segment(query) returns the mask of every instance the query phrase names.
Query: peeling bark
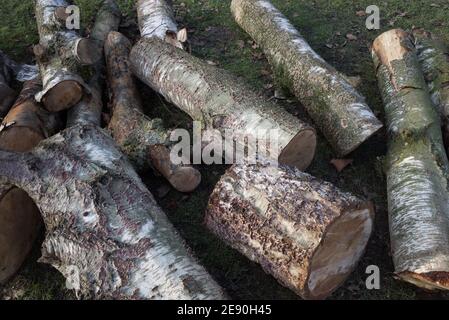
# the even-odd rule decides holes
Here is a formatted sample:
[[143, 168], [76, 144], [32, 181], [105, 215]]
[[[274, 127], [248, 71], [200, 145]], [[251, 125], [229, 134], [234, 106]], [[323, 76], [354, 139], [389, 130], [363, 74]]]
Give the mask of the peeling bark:
[[432, 101], [437, 107], [441, 118], [446, 150], [449, 150], [449, 47], [440, 40], [430, 33], [420, 29], [413, 29], [414, 43], [417, 50], [418, 59], [423, 69], [425, 79], [428, 85]]
[[4, 117], [8, 112], [16, 97], [16, 92], [9, 86], [11, 79], [11, 74], [6, 62], [7, 56], [0, 50], [0, 119]]
[[384, 33], [375, 40], [372, 51], [388, 122], [389, 146], [387, 161], [387, 180], [391, 244], [396, 273], [404, 280], [427, 289], [449, 289], [449, 163], [444, 150], [440, 122], [436, 110], [432, 103], [416, 53], [408, 34], [398, 28]]
[[[0, 283], [4, 283], [16, 274], [31, 250], [42, 227], [42, 221], [39, 210], [25, 191], [0, 182]], [[56, 115], [50, 114], [34, 101], [34, 96], [41, 88], [40, 79], [24, 82], [24, 86], [16, 102], [2, 123], [12, 125], [0, 131], [0, 149], [9, 151], [24, 152], [29, 151], [40, 142], [61, 128], [61, 119]]]
[[35, 52], [38, 62], [43, 83], [43, 90], [36, 95], [36, 100], [43, 103], [49, 111], [58, 111], [70, 108], [80, 101], [83, 95], [83, 87], [86, 86], [83, 80], [78, 74], [79, 69], [81, 65], [90, 65], [97, 61], [101, 56], [97, 49], [94, 42], [88, 39], [80, 37], [75, 31], [65, 29], [65, 23], [55, 17], [57, 9], [68, 5], [65, 0], [36, 0], [36, 18], [40, 39], [39, 45], [35, 47]]
[[348, 81], [346, 77], [342, 75], [326, 62], [315, 52], [281, 12], [279, 12], [268, 0], [232, 0], [231, 9], [237, 22], [258, 44], [264, 52], [273, 68], [278, 84], [290, 90], [303, 104], [312, 118], [339, 156], [346, 156], [380, 129], [382, 125], [372, 112], [366, 103], [364, 97], [358, 93]]
[[0, 177], [25, 191], [36, 203], [42, 214], [46, 228], [46, 238], [43, 244], [41, 261], [51, 264], [63, 274], [78, 294], [88, 298], [105, 299], [224, 299], [223, 291], [192, 256], [182, 240], [123, 154], [117, 149], [113, 140], [97, 126], [75, 126], [42, 142], [31, 153], [21, 154], [0, 151]]
[[132, 71], [141, 80], [163, 96], [168, 101], [187, 113], [193, 120], [200, 121], [205, 129], [218, 129], [223, 137], [229, 135], [236, 141], [241, 141], [242, 135], [255, 140], [260, 132], [277, 129], [279, 150], [272, 149], [268, 157], [279, 162], [296, 166], [301, 169], [307, 168], [313, 159], [316, 145], [316, 135], [314, 129], [275, 104], [258, 95], [241, 80], [227, 72], [212, 66], [201, 60], [157, 38], [144, 38], [133, 47], [130, 57]]
[[150, 165], [163, 175], [176, 189], [182, 192], [190, 192], [197, 188], [202, 179], [199, 171], [190, 166], [174, 165], [170, 159], [170, 144], [169, 139], [170, 131], [165, 128], [160, 119], [150, 119], [144, 115], [140, 97], [130, 69], [128, 56], [131, 49], [131, 44], [127, 38], [118, 32], [111, 32], [106, 42], [105, 51], [108, 68], [108, 76], [113, 98], [113, 115], [109, 127], [114, 138], [124, 153], [128, 155], [130, 159], [138, 170], [144, 170]]
[[318, 180], [309, 175], [288, 167], [276, 167], [265, 165], [234, 165], [219, 181], [210, 199], [206, 214], [205, 223], [218, 237], [253, 261], [259, 263], [266, 272], [272, 275], [281, 283], [305, 299], [323, 299], [330, 295], [352, 272], [364, 251], [372, 230], [374, 211], [371, 203], [340, 191], [333, 185]]

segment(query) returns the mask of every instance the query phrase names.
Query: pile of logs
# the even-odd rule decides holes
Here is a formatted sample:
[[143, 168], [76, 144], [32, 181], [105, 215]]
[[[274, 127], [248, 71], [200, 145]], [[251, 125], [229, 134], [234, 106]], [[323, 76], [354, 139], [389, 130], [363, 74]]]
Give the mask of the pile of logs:
[[[201, 182], [201, 174], [186, 157], [181, 163], [173, 161], [172, 129], [165, 127], [161, 119], [146, 116], [134, 76], [199, 123], [203, 131], [214, 130], [238, 145], [243, 134], [250, 142], [260, 131], [276, 130], [278, 145], [255, 163], [235, 163], [218, 182], [210, 198], [204, 224], [223, 241], [257, 263], [281, 283], [305, 299], [324, 299], [333, 293], [353, 271], [364, 252], [373, 228], [374, 214], [373, 204], [304, 173], [314, 159], [317, 137], [314, 127], [289, 113], [276, 103], [263, 97], [239, 78], [185, 52], [186, 30], [179, 30], [169, 3], [162, 0], [137, 0], [137, 12], [141, 39], [134, 44], [119, 32], [121, 13], [114, 0], [104, 0], [89, 37], [83, 37], [75, 30], [68, 30], [65, 23], [67, 2], [63, 0], [36, 0], [36, 19], [41, 42], [33, 48], [39, 71], [28, 78], [19, 94], [12, 88], [19, 66], [0, 52], [0, 175], [0, 283], [4, 283], [16, 274], [43, 228], [46, 232], [40, 261], [51, 265], [61, 272], [79, 297], [102, 299], [227, 299], [225, 292], [199, 263], [141, 180], [139, 174], [150, 168], [161, 175], [179, 192], [193, 192]], [[449, 188], [447, 184], [449, 165], [443, 145], [440, 122], [449, 139], [449, 67], [448, 50], [428, 33], [415, 29], [412, 37], [399, 29], [382, 34], [373, 45], [373, 55], [387, 114], [390, 145], [388, 159], [388, 187], [393, 255], [398, 276], [425, 288], [449, 288]], [[268, 0], [233, 0], [231, 8], [236, 21], [262, 48], [273, 68], [280, 89], [289, 89], [303, 103], [313, 121], [339, 156], [346, 156], [375, 134], [382, 126], [350, 81], [321, 58], [290, 23]], [[110, 122], [103, 119], [106, 95], [111, 108]]]

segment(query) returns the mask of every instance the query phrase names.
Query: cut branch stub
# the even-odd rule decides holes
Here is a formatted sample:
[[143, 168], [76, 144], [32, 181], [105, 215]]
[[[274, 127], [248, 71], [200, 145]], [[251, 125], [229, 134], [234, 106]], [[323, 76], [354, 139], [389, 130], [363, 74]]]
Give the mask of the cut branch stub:
[[330, 295], [350, 274], [363, 254], [372, 230], [374, 211], [371, 203], [340, 191], [332, 185], [318, 180], [296, 169], [263, 165], [234, 165], [219, 181], [210, 199], [206, 214], [205, 223], [218, 237], [253, 261], [259, 263], [266, 272], [272, 275], [281, 283], [305, 299], [322, 299]]
[[150, 119], [144, 115], [139, 95], [130, 69], [128, 56], [131, 49], [131, 44], [127, 38], [118, 32], [110, 32], [105, 45], [105, 52], [107, 63], [108, 76], [113, 98], [113, 115], [109, 127], [114, 138], [124, 152], [128, 155], [135, 166], [139, 171], [145, 169], [150, 165], [159, 172], [170, 182], [173, 187], [182, 192], [190, 192], [197, 188], [201, 181], [201, 174], [193, 167], [185, 165], [175, 165], [170, 159], [170, 145], [169, 141], [170, 131], [165, 128], [160, 119]]
[[123, 154], [117, 148], [113, 140], [100, 128], [93, 126], [75, 126], [42, 142], [32, 152], [25, 154], [16, 154], [0, 151], [0, 177], [25, 191], [35, 202], [41, 211], [46, 229], [46, 237], [43, 244], [41, 261], [50, 263], [64, 275], [71, 287], [84, 297], [99, 299], [172, 299], [176, 300], [207, 299], [225, 299], [223, 291], [190, 253], [185, 244]]
[[276, 79], [279, 84], [288, 89], [301, 101], [316, 125], [322, 132], [339, 156], [346, 155], [354, 150], [382, 127], [381, 123], [374, 115], [366, 103], [364, 99], [342, 75], [320, 57], [309, 45], [283, 14], [278, 11], [268, 0], [233, 0], [231, 6], [232, 11], [236, 21], [255, 41], [259, 45], [266, 55], [274, 69]]
[[257, 141], [262, 132], [266, 133], [272, 130], [277, 130], [276, 135], [279, 148], [272, 148], [268, 158], [303, 169], [307, 168], [314, 157], [316, 145], [316, 134], [314, 128], [290, 114], [279, 106], [258, 95], [240, 79], [223, 70], [217, 68], [157, 38], [144, 38], [133, 47], [130, 57], [131, 68], [134, 74], [170, 102], [188, 114], [194, 121], [200, 121], [205, 129], [218, 130], [223, 137], [242, 142], [240, 138], [245, 137], [252, 141]]
[[372, 49], [378, 80], [385, 106], [385, 110], [388, 123], [389, 147], [387, 162], [387, 186], [389, 207], [390, 235], [395, 271], [401, 278], [418, 286], [429, 289], [449, 289], [449, 188], [448, 184], [449, 164], [444, 150], [440, 123], [438, 114], [432, 103], [414, 47], [407, 33], [398, 28], [384, 33], [375, 40]]
[[[3, 283], [16, 274], [32, 248], [42, 226], [40, 212], [32, 200], [25, 191], [0, 182], [0, 283]], [[9, 151], [24, 152], [30, 150], [37, 145], [40, 141], [53, 134], [61, 127], [61, 119], [56, 115], [50, 114], [35, 102], [34, 96], [41, 88], [40, 78], [25, 82], [17, 101], [3, 121], [4, 124], [12, 124], [0, 132], [0, 149]]]

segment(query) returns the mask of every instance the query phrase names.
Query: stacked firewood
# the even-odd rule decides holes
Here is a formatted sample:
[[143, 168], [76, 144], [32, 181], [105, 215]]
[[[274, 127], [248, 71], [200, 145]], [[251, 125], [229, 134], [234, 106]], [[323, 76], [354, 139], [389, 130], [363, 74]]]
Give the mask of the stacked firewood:
[[[41, 42], [34, 48], [39, 71], [25, 82], [19, 95], [9, 86], [16, 72], [5, 55], [0, 55], [0, 116], [4, 116], [0, 131], [0, 283], [13, 277], [31, 249], [42, 227], [46, 229], [41, 261], [50, 264], [62, 273], [79, 296], [100, 299], [227, 299], [225, 292], [198, 262], [137, 174], [151, 167], [180, 192], [193, 192], [202, 181], [199, 171], [185, 161], [173, 161], [172, 131], [159, 119], [146, 117], [134, 78], [138, 78], [166, 100], [200, 123], [203, 130], [212, 130], [236, 143], [242, 134], [250, 141], [261, 131], [276, 130], [278, 146], [256, 163], [236, 163], [222, 177], [211, 196], [205, 217], [205, 225], [222, 240], [261, 266], [281, 283], [306, 299], [324, 299], [337, 289], [353, 271], [364, 252], [373, 228], [374, 205], [304, 173], [314, 158], [317, 139], [314, 127], [287, 112], [279, 105], [262, 97], [240, 79], [185, 52], [186, 31], [178, 29], [169, 3], [162, 0], [138, 0], [137, 9], [141, 39], [134, 44], [119, 32], [120, 12], [114, 0], [104, 0], [89, 38], [85, 38], [65, 25], [67, 1], [62, 0], [36, 0], [36, 18]], [[426, 32], [414, 29], [414, 39], [399, 29], [381, 35], [373, 45], [373, 54], [386, 108], [390, 141], [388, 184], [392, 243], [397, 274], [406, 280], [427, 288], [449, 288], [449, 192], [447, 184], [448, 164], [442, 140], [439, 112], [446, 132], [449, 103], [449, 62], [446, 49]], [[290, 90], [304, 105], [311, 118], [339, 156], [346, 156], [378, 132], [382, 125], [349, 80], [320, 57], [282, 14], [269, 1], [233, 0], [231, 8], [237, 22], [263, 49], [272, 66], [280, 88]], [[103, 127], [104, 96], [109, 96], [112, 109], [110, 121]]]

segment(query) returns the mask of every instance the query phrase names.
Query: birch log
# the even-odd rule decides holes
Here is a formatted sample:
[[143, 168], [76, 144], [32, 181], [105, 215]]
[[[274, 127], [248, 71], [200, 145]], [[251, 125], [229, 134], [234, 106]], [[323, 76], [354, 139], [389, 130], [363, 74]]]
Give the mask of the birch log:
[[11, 73], [7, 65], [7, 61], [8, 57], [0, 50], [0, 119], [4, 117], [8, 113], [9, 109], [14, 102], [14, 100], [16, 97], [16, 93], [10, 86], [11, 77]]
[[272, 275], [281, 283], [305, 299], [322, 299], [330, 295], [350, 274], [363, 254], [371, 233], [374, 213], [372, 204], [340, 191], [332, 185], [318, 180], [293, 168], [262, 165], [234, 165], [219, 181], [210, 199], [206, 214], [205, 223], [218, 237], [253, 261], [259, 263], [266, 272]]
[[[104, 88], [105, 59], [102, 57], [94, 63], [94, 73], [88, 84], [92, 95], [84, 95], [81, 101], [68, 111], [67, 127], [78, 124], [85, 125], [89, 124], [101, 126], [101, 119], [103, 107], [102, 96]], [[103, 52], [104, 45], [109, 32], [117, 31], [119, 27], [121, 16], [120, 10], [114, 0], [104, 0], [97, 15], [90, 37], [96, 44], [98, 52]]]
[[231, 9], [236, 21], [258, 44], [264, 52], [272, 65], [278, 82], [284, 87], [289, 89], [303, 104], [312, 118], [339, 156], [344, 156], [354, 150], [383, 126], [367, 105], [363, 96], [358, 93], [346, 79], [315, 52], [281, 12], [276, 9], [268, 0], [232, 0]]
[[427, 82], [433, 103], [438, 109], [442, 123], [443, 133], [446, 143], [446, 148], [449, 148], [449, 47], [436, 37], [430, 33], [422, 29], [414, 29], [413, 31], [414, 41], [417, 51], [418, 58], [422, 66], [426, 82]]
[[160, 39], [154, 37], [149, 39], [144, 38], [133, 47], [130, 56], [131, 67], [134, 74], [145, 83], [162, 95], [165, 99], [185, 112], [195, 121], [200, 121], [205, 129], [218, 129], [223, 137], [228, 137], [241, 143], [243, 136], [255, 142], [262, 132], [277, 130], [278, 148], [271, 148], [268, 158], [303, 169], [308, 167], [314, 156], [316, 145], [316, 135], [313, 128], [290, 114], [275, 104], [258, 95], [241, 80], [226, 72], [204, 62]]
[[144, 38], [157, 38], [167, 42], [176, 47], [183, 49], [183, 43], [178, 38], [178, 29], [171, 6], [171, 2], [164, 0], [138, 0], [137, 6], [138, 22], [141, 35]]
[[184, 243], [125, 157], [116, 147], [112, 139], [98, 127], [88, 125], [72, 127], [44, 141], [30, 153], [22, 154], [0, 151], [0, 178], [24, 190], [36, 203], [42, 214], [46, 229], [46, 238], [43, 244], [41, 261], [51, 264], [63, 274], [72, 288], [81, 296], [88, 298], [105, 299], [224, 299], [223, 291], [192, 256]]
[[384, 33], [375, 40], [372, 51], [376, 67], [379, 84], [384, 101], [386, 116], [388, 121], [389, 147], [387, 162], [387, 180], [391, 244], [395, 270], [399, 277], [418, 286], [429, 289], [449, 289], [449, 165], [443, 146], [439, 117], [432, 103], [414, 47], [407, 33], [398, 28]]
[[161, 119], [150, 119], [144, 115], [140, 97], [130, 69], [128, 56], [131, 49], [131, 44], [127, 38], [118, 32], [111, 32], [106, 42], [105, 49], [109, 82], [113, 97], [113, 115], [109, 127], [114, 138], [124, 153], [128, 155], [136, 168], [140, 171], [146, 169], [150, 165], [165, 177], [176, 190], [183, 192], [191, 192], [197, 188], [201, 181], [201, 173], [191, 166], [183, 165], [175, 165], [170, 158], [170, 131], [163, 126]]
[[70, 108], [80, 101], [83, 95], [83, 88], [85, 85], [83, 79], [77, 74], [81, 65], [90, 65], [97, 61], [101, 56], [94, 42], [88, 39], [80, 37], [75, 31], [66, 29], [65, 22], [57, 18], [58, 8], [69, 6], [65, 0], [36, 0], [36, 18], [40, 39], [39, 45], [36, 46], [34, 50], [37, 58], [43, 83], [43, 90], [36, 95], [36, 100], [43, 103], [49, 111], [58, 111]]
[[[0, 283], [4, 283], [16, 274], [31, 250], [42, 226], [42, 220], [38, 208], [24, 190], [0, 182]], [[29, 151], [42, 140], [56, 132], [61, 127], [61, 119], [54, 114], [50, 114], [34, 101], [34, 96], [41, 88], [40, 78], [25, 82], [17, 101], [3, 121], [4, 128], [0, 133], [0, 149], [19, 152]]]

